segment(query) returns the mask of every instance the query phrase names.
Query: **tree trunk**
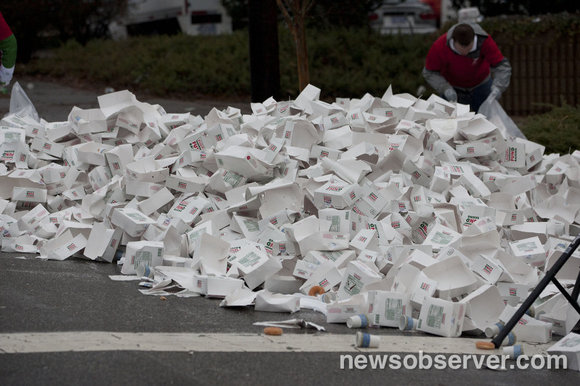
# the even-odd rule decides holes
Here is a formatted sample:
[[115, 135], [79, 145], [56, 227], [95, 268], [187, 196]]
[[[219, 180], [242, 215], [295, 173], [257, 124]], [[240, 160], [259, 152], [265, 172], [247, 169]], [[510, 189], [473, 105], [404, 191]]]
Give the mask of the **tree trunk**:
[[297, 20], [295, 34], [295, 40], [297, 60], [298, 73], [299, 89], [301, 91], [310, 83], [309, 74], [308, 57], [306, 36], [306, 32], [303, 19], [299, 19], [301, 20]]
[[294, 38], [296, 49], [299, 88], [300, 93], [310, 82], [308, 64], [308, 58], [305, 23], [307, 15], [315, 0], [276, 0], [279, 7]]

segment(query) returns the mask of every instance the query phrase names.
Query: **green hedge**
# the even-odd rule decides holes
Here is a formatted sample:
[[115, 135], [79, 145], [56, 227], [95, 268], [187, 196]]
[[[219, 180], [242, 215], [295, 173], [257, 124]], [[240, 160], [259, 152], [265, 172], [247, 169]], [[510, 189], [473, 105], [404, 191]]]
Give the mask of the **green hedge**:
[[[249, 49], [247, 31], [238, 31], [230, 35], [204, 37], [180, 36], [133, 37], [125, 41], [95, 40], [83, 46], [75, 42], [69, 42], [50, 52], [48, 57], [19, 65], [18, 74], [23, 75], [68, 78], [116, 88], [127, 88], [161, 96], [191, 96], [206, 95], [226, 97], [241, 97], [250, 95]], [[382, 36], [366, 29], [358, 30], [334, 30], [322, 32], [308, 31], [308, 45], [311, 83], [322, 89], [326, 99], [341, 96], [361, 96], [368, 92], [381, 96], [391, 82], [397, 92], [409, 92], [414, 94], [419, 86], [424, 83], [421, 74], [424, 57], [435, 36], [427, 35], [403, 36]], [[279, 29], [280, 53], [281, 95], [291, 97], [296, 97], [298, 87], [295, 54], [292, 37], [284, 27]]]

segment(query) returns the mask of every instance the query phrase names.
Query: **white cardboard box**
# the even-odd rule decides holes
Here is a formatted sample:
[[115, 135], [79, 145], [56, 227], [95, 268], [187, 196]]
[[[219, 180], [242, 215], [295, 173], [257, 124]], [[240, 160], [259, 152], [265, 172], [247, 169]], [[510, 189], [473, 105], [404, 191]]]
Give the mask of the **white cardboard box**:
[[341, 250], [339, 251], [311, 251], [307, 253], [305, 259], [317, 261], [321, 264], [328, 262], [334, 263], [338, 268], [342, 268], [346, 267], [347, 263], [355, 258], [355, 252], [351, 250]]
[[275, 294], [266, 290], [258, 291], [255, 301], [255, 311], [276, 312], [288, 312], [292, 313], [300, 310], [300, 297], [295, 294]]
[[573, 370], [580, 371], [580, 334], [574, 333], [571, 332], [555, 344], [546, 350], [548, 353], [554, 355], [565, 355], [567, 359], [567, 369]]
[[504, 269], [498, 262], [491, 259], [480, 254], [474, 257], [470, 267], [472, 271], [476, 273], [480, 276], [487, 282], [491, 284], [495, 284], [501, 278], [504, 273]]
[[352, 261], [347, 264], [345, 273], [338, 291], [338, 299], [346, 299], [359, 293], [364, 286], [382, 279], [382, 275], [372, 270], [365, 264], [359, 261]]
[[461, 234], [460, 234], [449, 228], [437, 223], [429, 232], [423, 243], [425, 245], [432, 245], [435, 252], [442, 248], [450, 246], [457, 242], [461, 238]]
[[[552, 323], [542, 321], [525, 314], [520, 319], [513, 329], [513, 331], [518, 341], [533, 343], [547, 343], [552, 340]], [[498, 319], [504, 323], [507, 323], [519, 308], [517, 307], [507, 305]]]
[[527, 298], [531, 287], [530, 285], [524, 284], [511, 283], [503, 282], [497, 282], [496, 285], [502, 297], [506, 303], [512, 306], [515, 306]]
[[440, 299], [432, 298], [426, 298], [423, 303], [418, 321], [418, 330], [441, 336], [450, 337], [457, 337], [461, 335], [463, 326], [463, 322], [465, 314], [465, 304], [461, 303], [456, 303]]
[[399, 320], [401, 316], [407, 316], [411, 317], [412, 313], [412, 309], [408, 295], [402, 293], [383, 291], [369, 291], [368, 296], [368, 302], [369, 306], [368, 311], [374, 324], [377, 325], [391, 327], [399, 327]]
[[[62, 235], [63, 239], [67, 239], [67, 241], [58, 246], [52, 244], [51, 249], [48, 253], [48, 259], [55, 260], [64, 260], [69, 257], [73, 255], [81, 250], [86, 246], [87, 240], [83, 234], [78, 234], [73, 238], [72, 235], [68, 230]], [[70, 237], [66, 237], [66, 235], [70, 235]]]
[[122, 230], [119, 228], [115, 229], [107, 228], [105, 224], [101, 222], [96, 222], [93, 226], [84, 251], [84, 256], [92, 260], [99, 258], [109, 262], [113, 261], [117, 249], [121, 240]]
[[130, 208], [115, 208], [112, 213], [111, 219], [111, 223], [119, 227], [128, 234], [133, 237], [138, 237], [142, 235], [150, 224], [155, 224], [154, 220], [148, 217], [138, 210]]
[[321, 264], [319, 267], [310, 277], [300, 288], [300, 291], [305, 294], [308, 294], [309, 290], [314, 286], [321, 286], [327, 292], [337, 285], [342, 282], [343, 276], [343, 270], [339, 270], [333, 263], [329, 262], [330, 263]]
[[12, 198], [11, 196], [12, 201], [32, 202], [43, 203], [47, 202], [47, 189], [24, 187], [14, 187], [12, 193]]
[[163, 265], [164, 246], [163, 242], [155, 241], [137, 241], [127, 243], [125, 255], [125, 260], [121, 269], [121, 273], [126, 275], [135, 274], [138, 266], [146, 266], [153, 267]]
[[208, 200], [202, 196], [192, 196], [184, 198], [182, 196], [174, 201], [174, 204], [171, 208], [167, 213], [169, 217], [182, 219], [184, 223], [189, 224], [193, 224], [201, 214], [210, 204], [209, 200]]
[[126, 165], [126, 174], [135, 180], [152, 183], [157, 183], [164, 182], [167, 178], [170, 170], [163, 166], [156, 160], [149, 158], [144, 158]]
[[466, 318], [468, 316], [478, 330], [484, 331], [486, 327], [490, 326], [498, 322], [501, 314], [504, 310], [505, 306], [500, 293], [498, 289], [493, 285], [485, 284], [461, 300], [461, 302], [466, 304]]
[[156, 211], [163, 206], [173, 201], [175, 197], [171, 193], [167, 188], [163, 188], [147, 199], [143, 200], [138, 204], [138, 208], [146, 215], [150, 215]]
[[509, 244], [511, 249], [512, 255], [521, 259], [525, 262], [533, 266], [540, 266], [544, 265], [546, 258], [546, 252], [539, 238], [537, 236], [533, 237], [511, 242]]
[[244, 281], [240, 279], [228, 277], [212, 276], [206, 276], [205, 281], [206, 297], [223, 298], [227, 296], [237, 290], [243, 288]]
[[36, 207], [24, 215], [17, 221], [18, 227], [22, 230], [26, 230], [33, 231], [40, 223], [43, 219], [49, 215], [49, 211], [40, 204], [39, 203]]
[[308, 280], [317, 269], [319, 268], [320, 264], [303, 260], [298, 260], [295, 265], [294, 272], [293, 270], [293, 275], [304, 280]]
[[118, 175], [123, 176], [125, 172], [127, 165], [133, 161], [133, 150], [132, 145], [128, 144], [124, 144], [115, 147], [105, 152], [104, 155], [110, 170], [113, 175]]
[[318, 209], [322, 209], [326, 208], [345, 209], [358, 199], [358, 185], [352, 184], [348, 184], [339, 180], [326, 182], [326, 184], [314, 191], [314, 203]]
[[379, 247], [378, 232], [373, 229], [363, 229], [357, 233], [350, 243], [350, 246], [358, 252], [362, 251], [367, 249], [377, 251]]
[[270, 257], [265, 250], [259, 250], [252, 246], [247, 246], [236, 252], [234, 258], [230, 257], [229, 262], [241, 272], [244, 280], [249, 288], [253, 289], [264, 283], [266, 279], [273, 275], [282, 269], [282, 265], [278, 259], [274, 257]]
[[433, 264], [423, 269], [423, 273], [429, 278], [437, 282], [437, 289], [440, 298], [444, 298], [448, 299], [458, 297], [469, 293], [477, 287], [478, 281], [476, 277], [467, 267], [459, 256], [453, 256], [446, 259], [437, 261]]
[[426, 276], [423, 272], [419, 272], [411, 288], [411, 295], [410, 299], [413, 305], [418, 309], [420, 309], [425, 299], [433, 296], [438, 286], [438, 282]]

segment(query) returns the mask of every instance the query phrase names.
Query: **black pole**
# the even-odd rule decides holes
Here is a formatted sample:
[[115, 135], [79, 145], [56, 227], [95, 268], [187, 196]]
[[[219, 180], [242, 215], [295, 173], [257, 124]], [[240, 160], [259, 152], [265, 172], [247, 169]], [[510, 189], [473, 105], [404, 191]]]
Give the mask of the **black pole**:
[[[521, 318], [532, 305], [549, 283], [551, 281], [556, 282], [555, 276], [580, 244], [580, 233], [550, 269], [528, 297], [505, 325], [499, 332], [499, 333], [492, 341], [492, 342], [496, 348], [500, 347], [504, 339], [519, 321]], [[575, 301], [570, 303], [577, 311], [579, 308], [577, 299], [572, 299]]]
[[280, 81], [277, 19], [278, 13], [278, 8], [275, 0], [249, 0], [249, 38], [250, 60], [251, 84], [251, 98], [252, 102], [261, 102], [270, 97], [279, 100]]
[[577, 300], [580, 295], [580, 271], [579, 271], [574, 288], [573, 287], [572, 298]]

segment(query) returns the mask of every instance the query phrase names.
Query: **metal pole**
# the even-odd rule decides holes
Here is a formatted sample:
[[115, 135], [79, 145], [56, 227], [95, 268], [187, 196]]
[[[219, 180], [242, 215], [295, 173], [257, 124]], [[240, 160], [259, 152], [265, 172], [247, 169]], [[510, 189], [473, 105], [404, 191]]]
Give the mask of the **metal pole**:
[[269, 97], [273, 97], [278, 100], [280, 91], [279, 49], [278, 46], [278, 8], [275, 0], [249, 0], [249, 35], [251, 86], [251, 98], [252, 102], [262, 102]]

